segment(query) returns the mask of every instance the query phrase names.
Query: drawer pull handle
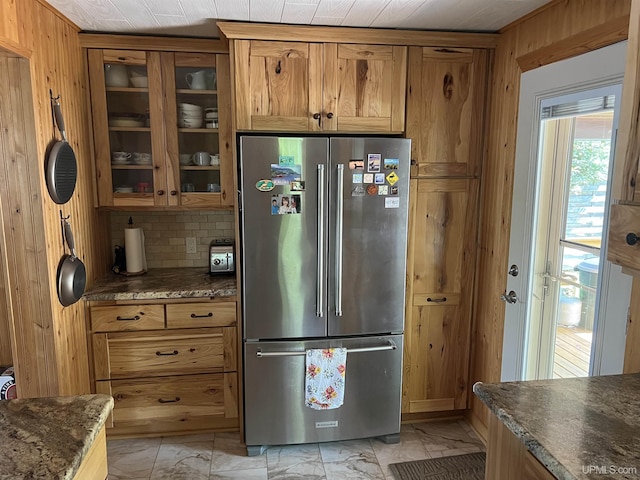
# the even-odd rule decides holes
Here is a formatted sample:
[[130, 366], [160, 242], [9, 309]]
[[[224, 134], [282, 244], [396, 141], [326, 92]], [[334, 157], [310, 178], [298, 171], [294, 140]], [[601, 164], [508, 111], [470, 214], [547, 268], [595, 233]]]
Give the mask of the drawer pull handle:
[[124, 317], [118, 316], [117, 315], [116, 320], [121, 321], [133, 321], [141, 319], [139, 315], [135, 315], [134, 317]]
[[626, 243], [631, 246], [636, 245], [636, 244], [640, 239], [639, 235], [638, 237], [635, 233], [628, 233], [626, 236]]
[[177, 355], [180, 353], [176, 350], [172, 351], [174, 352], [166, 353], [158, 351], [156, 353], [157, 356], [168, 356]]
[[194, 313], [190, 314], [191, 318], [208, 318], [213, 316], [213, 313], [211, 312], [208, 313], [203, 315], [198, 315]]
[[447, 298], [446, 297], [438, 298], [434, 299], [430, 297], [427, 297], [427, 302], [442, 303], [446, 302], [447, 300]]
[[180, 401], [180, 397], [175, 397], [175, 399], [164, 399], [160, 398], [159, 397], [158, 402], [162, 404], [169, 403], [175, 403]]

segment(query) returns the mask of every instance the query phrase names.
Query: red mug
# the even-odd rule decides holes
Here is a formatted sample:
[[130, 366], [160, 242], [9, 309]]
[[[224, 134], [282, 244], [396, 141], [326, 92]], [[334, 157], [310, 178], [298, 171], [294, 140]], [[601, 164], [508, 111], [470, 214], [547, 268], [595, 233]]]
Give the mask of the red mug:
[[140, 182], [136, 184], [136, 186], [135, 191], [139, 193], [144, 193], [150, 191], [150, 184], [147, 182]]

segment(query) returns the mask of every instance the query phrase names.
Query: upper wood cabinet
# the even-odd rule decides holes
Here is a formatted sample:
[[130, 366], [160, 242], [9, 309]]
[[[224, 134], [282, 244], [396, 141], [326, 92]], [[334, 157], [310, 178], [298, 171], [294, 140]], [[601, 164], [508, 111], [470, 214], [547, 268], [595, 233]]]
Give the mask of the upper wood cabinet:
[[[205, 208], [234, 204], [231, 133], [230, 68], [228, 55], [217, 54], [97, 49], [88, 49], [88, 59], [98, 197], [99, 206], [124, 207], [172, 207]], [[190, 158], [197, 152], [205, 152], [215, 157], [196, 165]]]
[[484, 120], [488, 65], [488, 55], [485, 49], [453, 48], [409, 47], [409, 55], [406, 136], [412, 139], [412, 176], [478, 176], [483, 154]]
[[236, 129], [244, 130], [308, 132], [321, 131], [388, 133], [401, 133], [404, 129], [407, 47], [401, 46], [244, 40], [235, 40], [232, 49], [235, 65], [235, 89]]

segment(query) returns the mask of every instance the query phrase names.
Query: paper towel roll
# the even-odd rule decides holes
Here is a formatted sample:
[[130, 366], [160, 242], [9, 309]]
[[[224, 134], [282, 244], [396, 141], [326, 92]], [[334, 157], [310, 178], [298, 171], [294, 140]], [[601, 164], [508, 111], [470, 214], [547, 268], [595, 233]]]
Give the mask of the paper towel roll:
[[128, 273], [138, 273], [146, 270], [147, 266], [144, 243], [144, 233], [142, 228], [125, 228], [125, 237], [124, 241], [125, 245], [126, 263], [126, 268]]

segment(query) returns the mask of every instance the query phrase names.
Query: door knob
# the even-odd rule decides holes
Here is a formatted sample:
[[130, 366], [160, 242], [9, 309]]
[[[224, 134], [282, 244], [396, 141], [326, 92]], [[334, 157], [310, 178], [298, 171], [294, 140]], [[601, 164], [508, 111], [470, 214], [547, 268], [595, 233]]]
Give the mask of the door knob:
[[517, 265], [513, 264], [509, 269], [508, 274], [514, 277], [517, 277], [519, 273], [519, 269]]
[[501, 300], [506, 302], [510, 304], [514, 304], [518, 301], [517, 294], [512, 290], [507, 294], [506, 292], [500, 296]]
[[632, 233], [628, 233], [626, 237], [626, 243], [631, 246], [635, 245], [640, 239], [640, 237], [635, 234], [636, 233], [630, 232]]

